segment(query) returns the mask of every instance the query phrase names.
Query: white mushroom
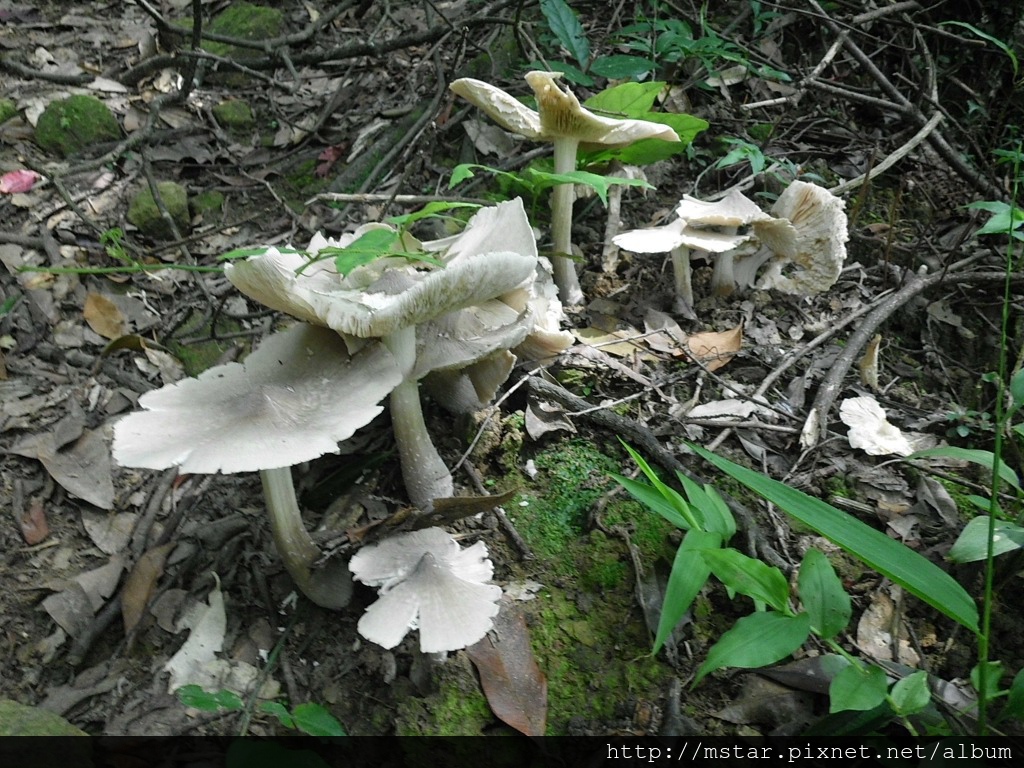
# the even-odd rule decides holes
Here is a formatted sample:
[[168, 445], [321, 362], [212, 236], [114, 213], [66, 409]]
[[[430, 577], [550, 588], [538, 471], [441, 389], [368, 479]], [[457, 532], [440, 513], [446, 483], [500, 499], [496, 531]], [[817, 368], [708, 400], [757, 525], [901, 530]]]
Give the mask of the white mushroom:
[[[648, 121], [602, 117], [583, 108], [574, 94], [559, 87], [556, 81], [560, 73], [532, 71], [525, 76], [536, 97], [538, 110], [530, 109], [506, 92], [488, 83], [470, 78], [455, 80], [450, 89], [483, 110], [502, 127], [533, 140], [548, 141], [553, 144], [555, 173], [566, 173], [576, 170], [577, 152], [580, 143], [622, 146], [647, 138], [657, 138], [668, 141], [680, 141], [678, 135], [668, 126]], [[571, 184], [560, 184], [552, 192], [552, 234], [556, 255], [553, 260], [554, 277], [562, 303], [579, 304], [583, 297], [572, 261], [567, 255], [572, 253], [571, 235], [573, 188]]]
[[387, 649], [395, 647], [411, 629], [419, 629], [421, 650], [427, 654], [461, 649], [482, 639], [493, 624], [502, 590], [499, 586], [487, 584], [493, 574], [493, 566], [482, 541], [462, 550], [452, 536], [439, 528], [428, 528], [391, 537], [377, 544], [364, 547], [351, 558], [350, 568], [356, 580], [379, 588], [379, 599], [368, 608], [357, 624], [360, 634]]
[[846, 255], [845, 243], [848, 239], [848, 221], [844, 210], [845, 202], [822, 187], [808, 182], [794, 181], [780, 196], [771, 209], [772, 214], [791, 223], [792, 229], [787, 231], [769, 227], [757, 233], [760, 240], [776, 254], [758, 284], [761, 288], [778, 290], [788, 294], [808, 295], [823, 292], [832, 287], [839, 278]]
[[344, 563], [329, 561], [324, 569], [311, 570], [321, 553], [302, 523], [289, 466], [338, 451], [338, 445], [384, 410], [379, 404], [403, 378], [397, 359], [381, 343], [369, 344], [351, 355], [341, 337], [326, 329], [301, 324], [269, 337], [242, 363], [230, 363], [209, 369], [195, 379], [187, 379], [143, 395], [139, 402], [145, 410], [129, 414], [114, 426], [113, 458], [123, 466], [163, 469], [177, 465], [183, 472], [200, 473], [260, 471], [275, 544], [290, 575], [308, 597], [321, 606], [339, 608], [348, 603], [352, 585]]
[[[391, 393], [390, 410], [407, 490], [413, 503], [426, 510], [435, 498], [452, 496], [452, 476], [432, 443], [424, 423], [417, 382], [433, 368], [461, 369], [501, 349], [519, 344], [530, 330], [526, 287], [534, 277], [537, 262], [536, 247], [520, 199], [501, 204], [483, 215], [486, 225], [471, 225], [449, 248], [443, 269], [419, 269], [389, 258], [374, 262], [341, 277], [328, 262], [319, 262], [317, 271], [301, 270], [306, 263], [302, 255], [274, 250], [228, 266], [227, 276], [242, 292], [272, 307], [329, 327], [343, 335], [352, 349], [372, 338], [380, 338], [396, 358], [405, 378]], [[519, 251], [505, 250], [506, 242]]]
[[[711, 282], [712, 293], [717, 296], [729, 296], [735, 288], [734, 262], [735, 248], [753, 237], [753, 231], [740, 232], [740, 228], [771, 220], [771, 216], [763, 212], [757, 205], [734, 187], [726, 195], [716, 202], [706, 202], [686, 195], [676, 208], [676, 213], [686, 224], [686, 230], [705, 230], [705, 234], [717, 234], [722, 238], [719, 242], [723, 247], [713, 250], [701, 249], [708, 253], [716, 254]], [[729, 242], [729, 238], [733, 238], [731, 247], [724, 247]]]

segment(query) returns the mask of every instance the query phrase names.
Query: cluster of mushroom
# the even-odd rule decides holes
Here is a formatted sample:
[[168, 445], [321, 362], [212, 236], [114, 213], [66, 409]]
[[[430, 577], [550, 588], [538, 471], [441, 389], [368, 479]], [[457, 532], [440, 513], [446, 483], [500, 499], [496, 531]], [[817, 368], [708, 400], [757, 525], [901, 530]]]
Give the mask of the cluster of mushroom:
[[[778, 198], [768, 214], [735, 188], [716, 202], [706, 202], [686, 195], [676, 208], [677, 219], [664, 226], [627, 231], [612, 239], [620, 247], [636, 253], [670, 253], [673, 261], [677, 312], [692, 316], [694, 304], [690, 260], [693, 251], [715, 259], [710, 288], [716, 296], [729, 296], [738, 286], [745, 287], [756, 284], [761, 289], [775, 289], [789, 294], [808, 295], [825, 291], [838, 280], [846, 255], [847, 223], [843, 201], [822, 187], [808, 182], [794, 181]], [[766, 262], [770, 262], [759, 281], [755, 275]]]
[[[417, 382], [437, 375], [444, 382], [434, 390], [438, 404], [455, 411], [475, 410], [488, 402], [511, 371], [517, 347], [533, 355], [558, 354], [572, 339], [557, 328], [560, 313], [546, 262], [538, 257], [534, 236], [520, 199], [477, 211], [460, 236], [436, 243], [420, 243], [395, 231], [395, 251], [342, 275], [331, 259], [315, 260], [326, 246], [346, 246], [380, 224], [367, 225], [335, 242], [316, 235], [307, 253], [273, 248], [226, 267], [227, 276], [244, 294], [303, 321], [269, 337], [242, 363], [228, 363], [141, 397], [142, 410], [129, 415], [115, 424], [113, 454], [120, 465], [154, 469], [176, 466], [188, 473], [260, 471], [275, 542], [287, 569], [301, 590], [317, 604], [338, 609], [348, 603], [352, 587], [347, 564], [328, 561], [326, 568], [312, 568], [322, 554], [302, 522], [289, 467], [339, 450], [338, 445], [382, 412], [381, 401], [387, 398], [407, 492], [415, 505], [427, 511], [435, 499], [453, 495], [452, 477], [433, 444], [424, 422]], [[436, 569], [460, 560], [433, 540], [425, 562], [399, 569], [403, 579], [417, 572], [423, 582], [451, 588], [449, 581], [436, 578]], [[407, 258], [411, 252], [438, 255], [428, 261]]]

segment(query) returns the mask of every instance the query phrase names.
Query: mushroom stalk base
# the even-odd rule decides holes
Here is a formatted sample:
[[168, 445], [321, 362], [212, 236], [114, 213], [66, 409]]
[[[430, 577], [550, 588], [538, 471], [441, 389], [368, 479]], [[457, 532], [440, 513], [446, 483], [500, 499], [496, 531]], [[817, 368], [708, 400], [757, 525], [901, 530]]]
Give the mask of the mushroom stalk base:
[[296, 497], [290, 467], [261, 470], [261, 478], [267, 507], [269, 512], [273, 539], [287, 571], [301, 591], [316, 604], [326, 608], [342, 609], [350, 602], [353, 586], [347, 563], [337, 558], [329, 560], [322, 569], [313, 570], [312, 566], [321, 556], [321, 552], [306, 529], [302, 520]]
[[[574, 190], [572, 184], [559, 184], [552, 189], [552, 234], [555, 254], [572, 254], [572, 238], [571, 234]], [[583, 302], [583, 296], [573, 261], [565, 256], [555, 255], [552, 260], [553, 276], [558, 289], [559, 297], [564, 304], [575, 305]], [[561, 138], [554, 141], [555, 174], [568, 173], [576, 170], [578, 141], [570, 138]]]

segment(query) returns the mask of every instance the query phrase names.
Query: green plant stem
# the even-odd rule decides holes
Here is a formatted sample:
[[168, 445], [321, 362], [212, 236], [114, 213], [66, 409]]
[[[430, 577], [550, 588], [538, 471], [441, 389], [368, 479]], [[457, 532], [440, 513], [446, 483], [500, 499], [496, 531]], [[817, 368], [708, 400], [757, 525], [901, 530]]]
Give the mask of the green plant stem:
[[[1002, 480], [999, 472], [1002, 461], [1003, 436], [1008, 424], [1009, 415], [1005, 406], [1007, 361], [1007, 343], [1010, 328], [1011, 284], [1014, 268], [1013, 259], [1014, 241], [1011, 230], [1008, 234], [1006, 250], [1005, 278], [1002, 303], [1001, 336], [1003, 343], [999, 345], [997, 373], [996, 377], [997, 393], [995, 408], [995, 432], [993, 450], [992, 483], [989, 501], [986, 560], [981, 622], [978, 644], [978, 663], [979, 700], [978, 709], [978, 735], [985, 736], [988, 732], [988, 702], [991, 697], [989, 667], [992, 601], [994, 592], [995, 524], [999, 508], [998, 499]], [[1019, 180], [1020, 156], [1018, 156], [1014, 177]], [[1017, 185], [1015, 182], [1013, 193], [1014, 201], [1017, 195]]]
[[[554, 280], [558, 288], [559, 297], [564, 304], [573, 305], [582, 303], [583, 296], [573, 262], [570, 258], [557, 254], [572, 254], [572, 216], [574, 189], [572, 184], [559, 184], [552, 189], [552, 236], [556, 254], [552, 260]], [[576, 170], [578, 140], [571, 138], [559, 138], [554, 143], [555, 174], [568, 173]]]
[[18, 272], [37, 272], [55, 274], [80, 274], [91, 275], [114, 274], [127, 274], [145, 272], [153, 272], [170, 269], [182, 271], [201, 272], [223, 272], [223, 267], [173, 264], [134, 264], [125, 266], [109, 267], [34, 267], [28, 266], [19, 268]]

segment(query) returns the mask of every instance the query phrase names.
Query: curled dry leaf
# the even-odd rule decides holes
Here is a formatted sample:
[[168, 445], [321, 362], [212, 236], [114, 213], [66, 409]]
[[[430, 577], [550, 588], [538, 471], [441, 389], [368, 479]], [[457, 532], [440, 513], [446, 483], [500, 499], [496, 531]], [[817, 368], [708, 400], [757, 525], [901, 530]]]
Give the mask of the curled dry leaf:
[[44, 540], [50, 533], [42, 500], [34, 496], [29, 502], [28, 509], [19, 521], [22, 535], [26, 543], [30, 546], [37, 544]]
[[83, 317], [91, 329], [99, 335], [107, 339], [113, 340], [125, 335], [127, 328], [127, 322], [125, 316], [113, 301], [107, 297], [97, 293], [89, 293], [86, 297], [83, 312]]
[[721, 332], [708, 332], [695, 334], [688, 337], [686, 346], [691, 357], [695, 360], [704, 363], [711, 372], [723, 368], [742, 347], [742, 325], [735, 328]]
[[173, 547], [173, 543], [167, 543], [146, 552], [139, 560], [126, 579], [121, 599], [122, 615], [126, 635], [131, 633], [137, 626], [143, 615], [157, 582], [162, 574], [167, 557]]
[[534, 656], [526, 623], [522, 613], [506, 598], [494, 623], [494, 630], [481, 640], [466, 649], [468, 656], [478, 670], [485, 695], [494, 714], [505, 723], [527, 736], [543, 736], [546, 730], [547, 698], [547, 681]]

